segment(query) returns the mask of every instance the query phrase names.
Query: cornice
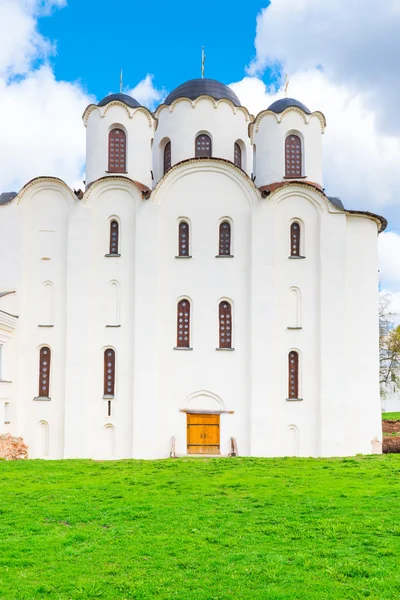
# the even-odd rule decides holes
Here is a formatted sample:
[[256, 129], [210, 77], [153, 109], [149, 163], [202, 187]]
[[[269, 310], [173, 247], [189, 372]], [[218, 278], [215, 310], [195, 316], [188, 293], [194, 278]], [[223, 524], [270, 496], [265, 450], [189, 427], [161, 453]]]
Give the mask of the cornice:
[[19, 204], [28, 191], [35, 187], [42, 186], [48, 189], [55, 189], [58, 191], [62, 191], [65, 198], [68, 202], [68, 196], [73, 200], [74, 203], [78, 202], [76, 196], [70, 187], [61, 179], [56, 177], [41, 176], [31, 180], [21, 188], [14, 200], [16, 199], [18, 204]]
[[[249, 176], [239, 167], [232, 162], [226, 159], [218, 158], [193, 158], [187, 159], [176, 164], [163, 176], [154, 189], [151, 195], [151, 201], [158, 202], [157, 198], [161, 191], [170, 186], [173, 181], [181, 174], [186, 175], [192, 172], [211, 171], [224, 173], [242, 185], [246, 192], [254, 193], [253, 200], [258, 201], [261, 197], [261, 193]], [[249, 193], [247, 194], [249, 202], [252, 203]]]
[[257, 114], [257, 115], [253, 122], [249, 126], [249, 131], [251, 139], [254, 133], [254, 128], [256, 133], [258, 133], [261, 120], [265, 117], [274, 117], [277, 123], [281, 123], [286, 114], [293, 112], [299, 114], [302, 118], [305, 124], [308, 125], [313, 117], [317, 118], [320, 122], [321, 127], [321, 131], [323, 134], [326, 126], [326, 121], [325, 117], [321, 111], [315, 111], [309, 115], [298, 107], [292, 106], [287, 108], [283, 112], [278, 114], [268, 109], [264, 110]]
[[105, 118], [109, 110], [114, 106], [118, 106], [124, 109], [128, 115], [129, 119], [133, 119], [136, 113], [141, 113], [145, 115], [148, 121], [150, 128], [156, 128], [157, 123], [155, 122], [156, 120], [152, 113], [145, 107], [130, 108], [124, 103], [118, 100], [114, 100], [103, 107], [100, 107], [94, 104], [90, 104], [85, 110], [82, 116], [83, 122], [86, 128], [90, 114], [96, 110], [99, 112], [102, 118]]
[[112, 183], [116, 184], [116, 183], [125, 188], [133, 187], [137, 189], [137, 190], [143, 199], [147, 199], [151, 196], [151, 191], [148, 187], [141, 183], [131, 179], [127, 177], [115, 175], [109, 175], [98, 179], [90, 183], [86, 190], [83, 194], [82, 199], [85, 204], [89, 199], [95, 190], [99, 187], [103, 185], [103, 187], [107, 186], [111, 186]]
[[186, 97], [182, 97], [178, 98], [171, 103], [171, 105], [161, 104], [156, 110], [154, 114], [155, 118], [158, 118], [160, 113], [164, 110], [168, 110], [171, 114], [177, 105], [182, 102], [187, 102], [192, 106], [193, 110], [201, 100], [209, 100], [216, 110], [220, 104], [227, 104], [232, 110], [233, 114], [236, 114], [238, 112], [242, 112], [245, 117], [246, 122], [250, 122], [255, 117], [250, 114], [247, 108], [242, 106], [236, 106], [231, 100], [223, 98], [224, 99], [216, 100], [211, 96], [207, 95], [202, 95], [193, 100]]

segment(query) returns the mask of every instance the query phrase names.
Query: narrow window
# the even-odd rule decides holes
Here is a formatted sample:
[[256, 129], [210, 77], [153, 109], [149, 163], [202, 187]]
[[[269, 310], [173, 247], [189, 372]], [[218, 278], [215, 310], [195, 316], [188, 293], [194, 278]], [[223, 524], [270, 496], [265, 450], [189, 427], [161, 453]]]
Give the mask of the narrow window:
[[108, 163], [108, 172], [117, 172], [126, 173], [126, 133], [121, 129], [115, 128], [110, 131], [109, 136]]
[[107, 416], [110, 417], [112, 416], [112, 404], [111, 400], [108, 400], [107, 403]]
[[300, 256], [300, 225], [298, 222], [294, 222], [291, 224], [290, 231], [290, 238], [291, 246], [290, 255], [293, 256]]
[[115, 350], [108, 348], [104, 353], [104, 396], [110, 396], [114, 397], [115, 391]]
[[190, 348], [190, 302], [185, 299], [178, 302], [177, 319], [177, 348], [183, 347]]
[[228, 221], [224, 221], [220, 224], [219, 233], [219, 255], [221, 256], [226, 255], [231, 256], [231, 226]]
[[39, 376], [39, 397], [50, 397], [49, 391], [50, 379], [50, 373], [51, 353], [50, 348], [46, 347], [42, 347], [40, 350]]
[[109, 253], [112, 255], [117, 255], [119, 254], [118, 249], [119, 251], [119, 225], [117, 221], [113, 219], [110, 223], [110, 244]]
[[166, 174], [171, 168], [171, 143], [172, 142], [168, 141], [164, 148], [164, 174]]
[[236, 142], [235, 141], [234, 148], [234, 164], [241, 168], [242, 166], [242, 151], [240, 145]]
[[189, 256], [189, 224], [185, 221], [181, 221], [179, 224], [179, 241], [178, 256]]
[[219, 305], [219, 348], [232, 348], [232, 326], [231, 311], [231, 307], [230, 303], [226, 301], [222, 301]]
[[205, 134], [201, 134], [197, 136], [195, 144], [195, 157], [211, 157], [212, 151], [211, 138]]
[[299, 136], [295, 135], [290, 135], [286, 137], [285, 146], [285, 176], [289, 178], [297, 178], [302, 176], [302, 170], [301, 166], [302, 162], [301, 141]]
[[288, 397], [291, 399], [298, 399], [298, 371], [299, 359], [297, 351], [291, 351], [288, 357], [289, 361], [288, 366], [288, 374], [289, 378], [288, 387]]

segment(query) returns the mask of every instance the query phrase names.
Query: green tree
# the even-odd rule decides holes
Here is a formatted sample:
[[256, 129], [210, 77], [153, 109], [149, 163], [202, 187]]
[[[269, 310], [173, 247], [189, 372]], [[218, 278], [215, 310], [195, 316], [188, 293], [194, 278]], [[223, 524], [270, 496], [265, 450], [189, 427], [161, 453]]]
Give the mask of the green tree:
[[400, 326], [394, 327], [394, 314], [390, 311], [391, 299], [390, 294], [383, 294], [380, 296], [379, 311], [379, 329], [380, 371], [380, 383], [381, 395], [385, 395], [386, 391], [386, 386], [391, 383], [394, 383], [395, 387], [400, 389]]

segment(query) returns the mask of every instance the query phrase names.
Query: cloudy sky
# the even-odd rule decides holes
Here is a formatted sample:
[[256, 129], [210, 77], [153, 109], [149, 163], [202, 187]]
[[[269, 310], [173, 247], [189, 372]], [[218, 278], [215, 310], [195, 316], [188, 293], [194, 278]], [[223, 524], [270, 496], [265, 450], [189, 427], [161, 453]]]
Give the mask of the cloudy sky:
[[201, 44], [206, 46], [206, 75], [232, 85], [244, 105], [255, 114], [281, 96], [285, 72], [290, 76], [289, 95], [303, 101], [310, 109], [324, 112], [328, 125], [324, 138], [325, 186], [328, 194], [340, 196], [348, 208], [369, 210], [383, 215], [389, 219], [389, 230], [380, 236], [382, 287], [393, 292], [394, 309], [400, 313], [400, 123], [398, 116], [400, 91], [398, 68], [400, 58], [400, 0], [311, 0], [233, 1], [229, 3], [204, 0], [196, 6], [175, 2], [153, 1], [150, 11], [145, 2], [114, 0], [112, 16], [109, 3], [99, 0], [0, 0], [0, 191], [18, 190], [28, 179], [40, 175], [58, 175], [71, 185], [80, 186], [84, 176], [84, 154], [85, 132], [80, 118], [87, 104], [119, 89], [119, 69], [124, 68], [124, 90], [152, 109], [172, 89], [184, 81], [200, 75]]

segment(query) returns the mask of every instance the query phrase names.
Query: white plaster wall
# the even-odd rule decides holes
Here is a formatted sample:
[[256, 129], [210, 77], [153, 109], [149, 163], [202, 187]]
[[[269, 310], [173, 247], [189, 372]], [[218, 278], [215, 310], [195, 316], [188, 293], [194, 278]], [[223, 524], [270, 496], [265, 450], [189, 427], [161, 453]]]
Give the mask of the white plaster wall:
[[373, 221], [355, 216], [347, 216], [346, 271], [346, 351], [347, 373], [347, 395], [346, 420], [339, 414], [336, 423], [340, 418], [343, 439], [342, 447], [348, 454], [361, 453], [371, 453], [371, 441], [376, 436], [382, 440], [381, 409], [379, 388], [378, 309], [378, 260], [376, 227]]
[[[381, 436], [378, 372], [377, 283], [377, 224], [369, 218], [347, 215], [333, 207], [320, 193], [292, 184], [263, 199], [245, 175], [233, 166], [208, 160], [187, 162], [170, 171], [147, 201], [133, 184], [115, 176], [94, 184], [80, 202], [61, 184], [48, 179], [34, 184], [12, 205], [1, 207], [0, 242], [8, 252], [0, 252], [1, 287], [16, 289], [15, 304], [20, 319], [7, 345], [7, 372], [13, 382], [1, 391], [0, 420], [4, 411], [5, 394], [10, 399], [11, 433], [24, 436], [31, 457], [43, 457], [48, 442], [48, 457], [160, 458], [169, 456], [172, 436], [176, 437], [176, 453], [186, 454], [186, 414], [181, 410], [226, 410], [221, 416], [221, 453], [228, 454], [230, 437], [235, 437], [241, 455], [266, 456], [332, 456], [371, 452], [371, 439]], [[176, 351], [176, 304], [181, 297], [191, 298], [192, 351]], [[233, 304], [233, 352], [218, 352], [218, 302], [228, 298]], [[103, 352], [108, 346], [116, 350], [116, 391], [111, 418], [107, 416], [107, 401], [103, 399]], [[37, 401], [39, 346], [48, 344], [52, 350], [51, 401]], [[291, 348], [300, 353], [300, 402], [287, 402], [287, 360]], [[40, 303], [44, 280], [54, 283], [54, 327], [40, 327]], [[232, 258], [218, 258], [218, 225], [223, 218], [232, 220]], [[191, 259], [177, 259], [179, 221], [183, 217], [191, 223]], [[290, 224], [294, 218], [302, 224], [302, 259], [290, 259]], [[110, 219], [120, 221], [120, 257], [108, 257]], [[120, 323], [108, 323], [112, 310], [109, 282], [118, 282], [120, 293]], [[291, 288], [300, 290], [302, 308], [299, 329], [293, 329]], [[52, 232], [49, 239], [38, 232]]]
[[394, 383], [390, 383], [385, 386], [385, 395], [381, 399], [382, 412], [400, 412], [400, 390], [396, 387]]
[[234, 108], [229, 102], [221, 101], [216, 104], [212, 99], [203, 98], [193, 103], [187, 100], [183, 100], [173, 104], [171, 108], [166, 106], [161, 109], [158, 114], [158, 125], [155, 135], [153, 149], [153, 163], [155, 183], [159, 181], [163, 175], [163, 150], [166, 138], [171, 141], [171, 165], [195, 157], [195, 139], [198, 133], [208, 133], [212, 140], [212, 156], [234, 162], [234, 142], [240, 140], [244, 149], [242, 153], [242, 169], [250, 176], [252, 169], [252, 150], [248, 135], [248, 126], [249, 122], [246, 110]]
[[303, 160], [302, 173], [307, 180], [318, 184], [323, 188], [321, 123], [316, 116], [307, 117], [307, 123], [302, 113], [289, 110], [280, 115], [268, 113], [264, 114], [254, 128], [253, 141], [257, 148], [256, 157], [256, 185], [260, 187], [285, 180], [285, 138], [291, 133], [299, 134], [302, 141], [302, 156]]
[[[250, 305], [251, 207], [256, 201], [256, 193], [249, 189], [245, 177], [233, 169], [208, 160], [207, 164], [181, 166], [178, 173], [171, 173], [155, 197], [159, 211], [157, 231], [159, 271], [156, 312], [159, 335], [157, 341], [158, 362], [157, 455], [168, 456], [172, 436], [176, 436], [176, 451], [180, 454], [186, 453], [186, 414], [178, 412], [188, 406], [188, 398], [201, 390], [221, 398], [221, 405], [214, 401], [214, 410], [235, 411], [232, 415], [221, 415], [221, 453], [228, 454], [230, 437], [236, 437], [240, 452], [248, 455], [250, 451], [248, 417], [250, 392], [249, 371], [250, 336], [249, 323]], [[192, 325], [191, 342], [192, 351], [175, 350], [177, 301], [183, 297], [189, 297], [192, 303], [191, 320]], [[231, 301], [233, 308], [233, 351], [218, 351], [218, 303], [223, 298]], [[231, 218], [233, 239], [233, 258], [217, 258], [219, 223], [224, 216]], [[187, 218], [191, 224], [191, 259], [177, 259], [178, 223], [181, 218]], [[189, 405], [195, 409], [202, 409], [194, 398]]]
[[119, 103], [112, 103], [104, 107], [101, 107], [90, 112], [87, 122], [86, 153], [86, 183], [88, 184], [100, 178], [108, 175], [108, 138], [110, 130], [117, 127], [124, 129], [127, 137], [126, 148], [126, 163], [127, 171], [126, 176], [151, 188], [152, 184], [151, 172], [152, 168], [152, 155], [151, 144], [153, 136], [154, 122], [152, 116], [143, 109], [126, 109]]

